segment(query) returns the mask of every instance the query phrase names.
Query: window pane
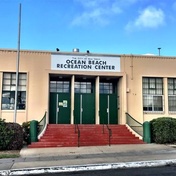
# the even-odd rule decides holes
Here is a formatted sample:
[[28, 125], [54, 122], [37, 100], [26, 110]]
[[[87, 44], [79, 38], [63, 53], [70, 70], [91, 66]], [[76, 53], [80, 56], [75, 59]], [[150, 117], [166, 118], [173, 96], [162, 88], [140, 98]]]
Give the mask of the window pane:
[[86, 93], [91, 93], [91, 89], [88, 89]]
[[10, 79], [11, 78], [11, 74], [9, 73], [4, 73], [3, 75], [4, 79]]
[[69, 82], [67, 81], [50, 81], [50, 92], [54, 92], [65, 93], [69, 93], [70, 87]]
[[75, 89], [75, 93], [80, 93], [80, 89], [76, 88]]
[[176, 111], [176, 96], [173, 95], [176, 95], [176, 78], [169, 78], [168, 81], [168, 93], [169, 97], [168, 95], [168, 101], [169, 111]]
[[168, 94], [171, 95], [173, 95], [174, 91], [173, 93], [173, 90], [168, 90]]
[[51, 82], [53, 83], [51, 83], [50, 81], [50, 88], [56, 88], [56, 83]]
[[176, 78], [169, 78], [168, 81], [168, 94], [171, 95], [176, 95]]
[[156, 92], [154, 88], [154, 90], [152, 89], [150, 89], [149, 92], [150, 95], [155, 95], [155, 91]]
[[151, 78], [150, 79], [150, 87], [151, 89], [155, 89], [155, 79]]
[[57, 87], [56, 92], [60, 93], [64, 92], [62, 90], [62, 88]]
[[90, 82], [75, 82], [75, 93], [92, 93], [92, 83]]
[[69, 89], [64, 89], [63, 92], [65, 93], [69, 93]]
[[169, 111], [176, 111], [176, 96], [170, 96], [168, 97], [169, 105]]
[[163, 111], [163, 107], [162, 96], [155, 96], [153, 97], [154, 99], [154, 103], [153, 101], [154, 105], [154, 111]]
[[16, 90], [16, 86], [11, 86], [11, 91], [15, 91]]
[[16, 85], [16, 80], [11, 80], [11, 84], [14, 85]]
[[[2, 89], [3, 87], [2, 98], [2, 105], [1, 103], [2, 110], [9, 109], [7, 110], [12, 110], [14, 109], [15, 99], [16, 81], [16, 73], [4, 73], [3, 76], [3, 84]], [[17, 96], [17, 109], [25, 109], [26, 99], [26, 73], [19, 73], [18, 89]]]
[[144, 96], [143, 98], [143, 102], [144, 106], [143, 104], [143, 110], [146, 111], [152, 111], [153, 107], [152, 109], [153, 99], [153, 97], [151, 96]]
[[81, 84], [81, 89], [86, 89], [86, 84]]
[[17, 105], [17, 109], [25, 109], [26, 99], [26, 92], [18, 92], [18, 98]]
[[[146, 111], [163, 111], [163, 79], [161, 78], [143, 78], [143, 110]], [[160, 95], [161, 96], [156, 96], [156, 95]]]
[[155, 94], [158, 95], [162, 95], [162, 90], [161, 89], [157, 89]]
[[50, 88], [50, 92], [56, 92], [56, 89]]
[[66, 89], [70, 88], [69, 87], [69, 85], [65, 84], [64, 84], [63, 88]]
[[26, 80], [19, 80], [19, 85], [26, 85]]
[[90, 89], [91, 89], [91, 83], [87, 83], [87, 88]]
[[26, 91], [26, 86], [18, 86], [18, 91]]
[[81, 93], [87, 93], [86, 89], [81, 89]]
[[11, 79], [17, 80], [16, 79], [16, 74], [14, 73], [11, 74]]
[[4, 79], [3, 84], [6, 85], [10, 85], [10, 80], [8, 79]]
[[10, 84], [9, 86], [3, 85], [3, 90], [5, 91], [6, 90], [10, 90]]
[[[105, 94], [112, 94], [113, 92], [113, 83], [100, 83], [100, 93]], [[114, 91], [115, 91], [115, 90], [114, 89]]]
[[27, 80], [26, 79], [27, 75], [25, 74], [19, 74], [19, 79]]

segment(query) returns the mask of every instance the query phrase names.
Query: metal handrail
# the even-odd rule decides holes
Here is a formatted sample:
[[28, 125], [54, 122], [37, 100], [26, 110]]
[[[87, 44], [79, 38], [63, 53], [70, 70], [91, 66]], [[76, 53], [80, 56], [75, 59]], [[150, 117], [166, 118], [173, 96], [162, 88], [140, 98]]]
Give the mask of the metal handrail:
[[103, 135], [104, 133], [104, 125], [106, 125], [107, 129], [108, 129], [109, 139], [109, 146], [111, 146], [111, 141], [112, 131], [109, 127], [108, 124], [104, 124], [103, 125]]
[[130, 114], [126, 113], [126, 121], [130, 128], [134, 130], [135, 132], [141, 136], [143, 136], [143, 125], [132, 117]]
[[109, 146], [111, 146], [111, 141], [112, 131], [109, 127], [107, 123], [106, 125], [107, 129], [108, 129], [109, 135]]
[[75, 124], [75, 133], [78, 133], [78, 147], [80, 147], [80, 130], [78, 124]]
[[45, 113], [43, 117], [38, 124], [38, 137], [40, 134], [43, 130], [46, 124], [46, 116], [47, 112], [45, 110]]

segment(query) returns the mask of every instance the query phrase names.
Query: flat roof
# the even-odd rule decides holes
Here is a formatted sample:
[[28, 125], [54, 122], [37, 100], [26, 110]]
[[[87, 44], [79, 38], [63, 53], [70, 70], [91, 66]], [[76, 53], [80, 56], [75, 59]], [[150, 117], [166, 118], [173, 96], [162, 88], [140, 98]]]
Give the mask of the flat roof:
[[[124, 57], [122, 56], [129, 57], [137, 57], [158, 58], [176, 59], [176, 56], [166, 56], [150, 54], [117, 54], [101, 53], [93, 53], [89, 51], [90, 52], [75, 52], [71, 51], [69, 52], [61, 51], [57, 51], [41, 50], [33, 50], [21, 49], [20, 52], [37, 53], [53, 54], [64, 55], [77, 55], [94, 56], [104, 56], [109, 57], [107, 56], [112, 57]], [[0, 48], [0, 51], [9, 52], [17, 52], [17, 49], [12, 49]]]

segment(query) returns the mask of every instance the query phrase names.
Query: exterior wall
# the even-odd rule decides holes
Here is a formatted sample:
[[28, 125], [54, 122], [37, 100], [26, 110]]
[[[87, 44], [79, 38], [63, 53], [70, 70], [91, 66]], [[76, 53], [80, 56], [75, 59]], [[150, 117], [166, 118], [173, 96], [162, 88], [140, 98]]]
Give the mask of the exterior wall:
[[[117, 90], [118, 88], [118, 124], [126, 124], [126, 112], [138, 121], [142, 123], [153, 119], [154, 118], [165, 116], [176, 117], [176, 113], [170, 113], [168, 110], [168, 93], [167, 78], [175, 78], [176, 58], [172, 57], [147, 56], [143, 55], [138, 56], [128, 55], [120, 55], [120, 71], [111, 72], [109, 71], [95, 71], [87, 70], [83, 71], [75, 70], [55, 70], [51, 68], [51, 56], [53, 53], [45, 51], [25, 51], [20, 51], [20, 58], [19, 73], [23, 72], [27, 73], [26, 108], [25, 110], [17, 110], [17, 123], [21, 123], [32, 120], [41, 120], [46, 110], [49, 113], [49, 78], [50, 74], [65, 75], [69, 75], [71, 78], [71, 110], [70, 115], [72, 125], [74, 122], [74, 83], [77, 76], [86, 77], [93, 77], [95, 80], [95, 100], [96, 98], [95, 104], [96, 108], [95, 113], [95, 123], [99, 125], [99, 83], [101, 77], [118, 79]], [[143, 112], [143, 102], [142, 79], [144, 77], [159, 77], [163, 78], [164, 90], [164, 111], [159, 113], [157, 112]], [[0, 105], [1, 105], [2, 90], [3, 72], [16, 72], [16, 60], [17, 54], [16, 50], [2, 50], [1, 48], [0, 53]], [[0, 106], [0, 117], [4, 119], [8, 122], [13, 122], [14, 110], [2, 110]], [[83, 53], [66, 53], [54, 52], [55, 55], [74, 55], [76, 56], [83, 55]], [[91, 56], [110, 57], [119, 57], [119, 55], [109, 55], [91, 54]]]
[[[49, 72], [50, 74], [67, 75], [74, 75], [74, 78], [81, 75], [83, 77], [85, 76], [92, 77], [90, 76], [94, 77], [95, 81], [95, 93], [96, 91], [95, 97], [96, 101], [95, 102], [95, 108], [96, 106], [95, 113], [95, 124], [99, 124], [100, 123], [99, 108], [99, 90], [96, 90], [100, 88], [99, 87], [98, 82], [99, 84], [100, 77], [110, 77], [122, 79], [121, 78], [125, 75], [121, 72], [104, 72], [86, 71], [78, 71], [80, 70], [75, 71], [71, 71], [55, 70], [50, 70]], [[119, 107], [118, 118], [119, 123], [125, 124], [126, 121], [124, 120], [122, 120], [126, 118], [124, 111], [125, 110], [121, 110], [121, 107]], [[72, 125], [74, 122], [74, 116], [73, 118], [74, 110], [74, 89], [72, 86], [71, 93], [72, 97], [71, 110], [71, 115], [72, 113], [71, 120]], [[118, 89], [118, 93], [119, 91], [123, 93], [124, 93], [124, 88], [125, 84], [120, 81]], [[82, 55], [82, 53], [71, 53], [74, 55]], [[120, 96], [119, 94], [120, 99], [124, 96], [120, 94]], [[102, 55], [100, 56], [108, 57], [108, 55]], [[118, 57], [120, 56], [115, 56]], [[73, 86], [73, 81], [72, 84]], [[123, 108], [123, 103], [122, 106]]]
[[121, 124], [126, 124], [126, 112], [128, 112], [127, 109], [127, 99], [126, 88], [127, 90], [126, 85], [126, 74], [123, 74], [122, 78], [121, 76], [118, 83], [118, 106], [117, 104], [118, 108], [118, 115], [119, 119], [118, 123]]
[[[50, 69], [50, 54], [46, 52], [37, 52], [25, 51], [21, 51], [20, 54], [20, 58], [19, 73], [23, 72], [27, 73], [27, 87], [26, 94], [27, 92], [26, 99], [26, 110], [17, 110], [17, 118], [16, 122], [21, 124], [23, 122], [33, 120], [35, 119], [40, 121], [44, 114], [44, 113], [48, 108], [48, 81], [49, 83], [48, 76], [48, 69]], [[2, 90], [2, 73], [5, 72], [16, 72], [16, 59], [17, 55], [16, 51], [10, 50], [1, 50], [0, 53], [0, 80], [1, 84], [0, 88], [1, 92], [0, 91], [0, 96], [1, 98]], [[14, 111], [12, 110], [1, 110], [1, 106], [0, 109], [0, 117], [7, 120], [5, 121], [7, 122], [11, 122], [13, 121]]]
[[[142, 123], [145, 121], [149, 121], [155, 118], [166, 116], [169, 117], [175, 117], [176, 119], [176, 113], [169, 113], [168, 110], [168, 93], [167, 88], [168, 90], [167, 82], [167, 78], [176, 78], [175, 74], [176, 62], [176, 58], [172, 57], [168, 57], [146, 56], [137, 56], [129, 55], [127, 56], [123, 55], [122, 58], [123, 62], [122, 67], [122, 71], [126, 73], [127, 75], [127, 111], [131, 116], [137, 120]], [[143, 114], [143, 103], [142, 82], [142, 77], [159, 77], [163, 78], [164, 83], [164, 112], [159, 112], [161, 113], [155, 112], [144, 112]]]
[[[25, 50], [20, 52], [20, 58], [19, 73], [23, 72], [28, 74], [27, 75], [26, 106], [26, 110], [17, 110], [17, 115], [16, 122], [21, 124], [24, 122], [32, 120], [36, 120], [40, 121], [46, 111], [49, 112], [49, 75], [51, 74], [66, 75], [70, 75], [72, 78], [72, 85], [74, 85], [74, 81], [76, 76], [91, 76], [95, 78], [96, 84], [96, 92], [98, 92], [99, 85], [97, 85], [100, 77], [102, 76], [107, 77], [119, 78], [119, 79], [123, 77], [123, 73], [119, 72], [111, 72], [105, 71], [107, 72], [100, 71], [96, 72], [87, 70], [83, 71], [74, 70], [76, 71], [54, 70], [51, 69], [51, 52], [39, 51], [31, 51]], [[1, 49], [0, 52], [0, 98], [0, 104], [2, 97], [2, 88], [3, 72], [16, 72], [16, 66], [17, 50], [5, 50]], [[2, 110], [0, 105], [0, 117], [7, 120], [5, 122], [12, 122], [14, 118], [14, 110]], [[74, 108], [74, 86], [72, 86], [71, 91], [71, 123], [74, 123], [74, 114], [73, 116]], [[96, 110], [95, 112], [96, 122], [97, 125], [99, 122], [99, 108], [97, 108], [99, 104], [98, 101], [99, 97], [96, 93]], [[120, 57], [113, 55], [101, 55], [95, 54], [96, 56], [105, 57]], [[65, 55], [84, 55], [81, 53], [74, 53], [61, 53]], [[123, 90], [124, 83], [120, 83], [120, 89]], [[123, 115], [119, 117], [119, 122], [123, 122], [122, 117], [124, 118]], [[53, 53], [59, 55], [60, 52], [55, 52]], [[120, 114], [123, 114], [121, 110]], [[122, 82], [124, 81], [119, 81]]]

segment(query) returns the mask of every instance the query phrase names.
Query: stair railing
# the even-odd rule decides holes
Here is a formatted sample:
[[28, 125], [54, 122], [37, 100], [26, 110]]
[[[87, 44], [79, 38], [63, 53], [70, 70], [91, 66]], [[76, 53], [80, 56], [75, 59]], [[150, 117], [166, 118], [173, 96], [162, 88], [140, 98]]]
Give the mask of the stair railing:
[[40, 135], [43, 131], [45, 128], [47, 124], [46, 121], [46, 117], [47, 113], [45, 110], [45, 113], [43, 117], [40, 121], [39, 123], [38, 121], [38, 136], [40, 136]]
[[78, 143], [78, 147], [80, 147], [80, 130], [78, 124], [75, 124], [75, 133], [78, 133], [78, 141], [77, 139]]
[[129, 127], [135, 131], [138, 135], [143, 136], [143, 127], [141, 123], [136, 120], [130, 115], [127, 113], [126, 114], [126, 122], [129, 126]]
[[108, 128], [109, 136], [109, 146], [111, 146], [111, 141], [112, 131], [106, 123], [107, 130]]
[[110, 147], [111, 145], [112, 130], [109, 128], [108, 124], [105, 124], [103, 122], [103, 135], [104, 133], [104, 125], [106, 125], [106, 126], [108, 130], [108, 141]]

